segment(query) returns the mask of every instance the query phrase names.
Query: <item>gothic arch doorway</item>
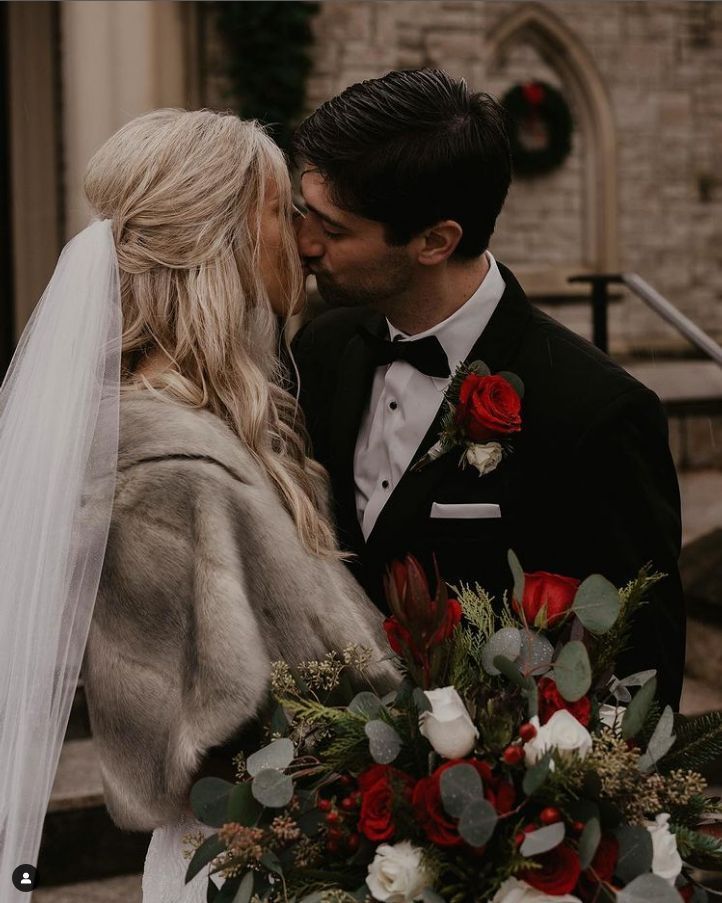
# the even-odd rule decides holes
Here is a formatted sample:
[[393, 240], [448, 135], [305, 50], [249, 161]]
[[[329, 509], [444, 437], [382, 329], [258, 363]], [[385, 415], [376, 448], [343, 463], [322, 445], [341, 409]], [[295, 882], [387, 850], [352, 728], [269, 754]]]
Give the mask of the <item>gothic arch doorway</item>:
[[545, 6], [531, 1], [521, 6], [496, 25], [488, 35], [486, 56], [490, 73], [498, 71], [511, 47], [521, 43], [530, 45], [551, 69], [557, 73], [577, 113], [579, 129], [584, 136], [583, 201], [583, 230], [581, 266], [600, 271], [612, 271], [618, 268], [618, 227], [616, 131], [610, 102], [600, 75], [587, 49], [567, 25]]

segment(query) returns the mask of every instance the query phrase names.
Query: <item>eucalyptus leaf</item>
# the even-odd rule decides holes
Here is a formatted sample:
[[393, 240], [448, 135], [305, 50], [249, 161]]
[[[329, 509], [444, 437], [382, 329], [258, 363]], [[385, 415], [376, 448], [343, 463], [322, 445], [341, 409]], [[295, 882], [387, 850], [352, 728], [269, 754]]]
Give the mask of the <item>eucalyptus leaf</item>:
[[564, 699], [569, 702], [575, 702], [582, 698], [590, 689], [592, 680], [591, 666], [586, 648], [581, 641], [572, 641], [564, 645], [554, 663], [553, 672], [553, 677], [559, 692]]
[[617, 903], [679, 903], [680, 893], [664, 879], [654, 874], [641, 874], [625, 887], [618, 891], [616, 897]]
[[644, 773], [650, 771], [654, 764], [662, 759], [675, 743], [676, 738], [673, 732], [674, 726], [674, 715], [670, 706], [666, 706], [650, 738], [645, 752], [638, 761], [638, 769]]
[[388, 764], [394, 761], [400, 752], [402, 745], [401, 737], [392, 726], [381, 720], [377, 719], [366, 723], [364, 729], [369, 741], [369, 749], [375, 762], [381, 764]]
[[638, 876], [649, 872], [652, 866], [653, 852], [652, 838], [648, 830], [644, 826], [622, 825], [614, 831], [619, 844], [619, 853], [615, 873], [626, 885]]
[[621, 732], [624, 739], [634, 738], [642, 729], [647, 715], [656, 693], [657, 683], [656, 677], [652, 677], [640, 688], [627, 707], [623, 716], [621, 726]]
[[293, 796], [293, 782], [290, 776], [275, 769], [267, 769], [258, 773], [254, 778], [252, 784], [252, 791], [255, 799], [265, 807], [276, 808], [281, 808], [289, 804]]
[[367, 691], [363, 691], [354, 696], [348, 707], [349, 711], [370, 719], [374, 718], [384, 706], [380, 699], [373, 693]]
[[283, 770], [291, 764], [295, 755], [295, 749], [292, 741], [287, 738], [279, 738], [249, 756], [246, 763], [246, 767], [249, 774], [254, 777], [264, 770], [269, 769], [276, 769]]
[[521, 604], [524, 593], [524, 573], [518, 558], [513, 550], [509, 549], [507, 555], [508, 562], [513, 578], [514, 583], [513, 588], [513, 597]]
[[588, 868], [592, 863], [601, 839], [601, 828], [598, 818], [591, 818], [586, 824], [580, 836], [578, 844], [578, 852], [582, 870]]
[[640, 671], [619, 680], [618, 683], [622, 686], [626, 687], [643, 686], [647, 681], [653, 677], [656, 677], [657, 672], [656, 669], [650, 669], [648, 670]]
[[520, 848], [521, 855], [528, 858], [545, 853], [557, 847], [563, 841], [565, 834], [565, 824], [561, 821], [554, 824], [543, 827], [535, 831], [527, 833]]
[[518, 375], [509, 371], [499, 371], [496, 375], [505, 379], [512, 387], [520, 398], [523, 399], [524, 395], [524, 383]]
[[487, 640], [482, 649], [481, 661], [485, 672], [494, 676], [499, 675], [500, 671], [494, 664], [494, 659], [498, 656], [502, 656], [513, 662], [520, 654], [522, 641], [520, 631], [513, 627], [506, 627], [497, 631]]
[[247, 781], [242, 783], [234, 785], [228, 797], [227, 813], [225, 821], [238, 823], [249, 827], [255, 825], [263, 809], [253, 796], [252, 783]]
[[419, 714], [427, 711], [431, 711], [432, 707], [426, 695], [422, 689], [417, 686], [413, 691], [412, 698]]
[[586, 629], [593, 634], [601, 635], [609, 631], [618, 618], [621, 607], [621, 602], [618, 590], [610, 581], [598, 574], [593, 574], [584, 580], [577, 590], [572, 607], [573, 611]]
[[238, 898], [238, 893], [240, 886], [240, 882], [236, 876], [232, 878], [227, 878], [217, 894], [214, 898], [214, 903], [234, 903]]
[[550, 667], [554, 652], [554, 648], [550, 641], [541, 634], [529, 629], [522, 629], [521, 634], [521, 651], [516, 663], [524, 675], [539, 675], [545, 673]]
[[520, 671], [516, 664], [501, 654], [494, 657], [494, 665], [498, 670], [502, 674], [509, 680], [526, 691], [530, 686], [530, 682], [534, 681], [530, 678], [526, 678]]
[[483, 361], [477, 360], [470, 363], [468, 367], [469, 372], [472, 372], [480, 376], [487, 376], [492, 374], [488, 366]]
[[524, 793], [528, 796], [533, 795], [544, 783], [551, 769], [552, 753], [547, 752], [532, 766], [527, 769], [523, 781], [523, 787]]
[[234, 784], [216, 777], [205, 777], [196, 782], [191, 789], [190, 800], [192, 811], [201, 822], [209, 826], [219, 828], [225, 823], [229, 796]]
[[201, 870], [205, 866], [220, 854], [226, 850], [226, 845], [214, 834], [205, 839], [195, 852], [190, 861], [187, 869], [185, 879], [186, 883], [192, 880]]
[[253, 893], [254, 877], [254, 873], [250, 871], [245, 874], [242, 880], [235, 899], [232, 903], [249, 903], [250, 900]]
[[459, 764], [447, 769], [441, 774], [440, 787], [442, 803], [447, 813], [454, 818], [459, 818], [470, 803], [483, 801], [483, 787], [482, 780], [477, 770], [469, 764]]
[[469, 803], [464, 809], [458, 823], [458, 829], [459, 833], [466, 843], [473, 847], [479, 847], [483, 845], [489, 840], [493, 833], [498, 820], [498, 816], [493, 806], [485, 799], [481, 799]]

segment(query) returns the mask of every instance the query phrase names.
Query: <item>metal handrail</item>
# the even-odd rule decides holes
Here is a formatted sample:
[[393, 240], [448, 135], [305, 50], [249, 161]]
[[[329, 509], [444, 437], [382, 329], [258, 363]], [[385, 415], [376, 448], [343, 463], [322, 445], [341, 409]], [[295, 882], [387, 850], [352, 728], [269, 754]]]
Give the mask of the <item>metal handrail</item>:
[[700, 350], [722, 367], [722, 347], [713, 339], [656, 290], [640, 276], [635, 273], [626, 273], [622, 275], [623, 283], [629, 288], [660, 316]]
[[569, 277], [569, 283], [590, 283], [592, 288], [593, 328], [594, 344], [606, 352], [608, 348], [607, 313], [609, 299], [608, 290], [609, 284], [624, 284], [661, 317], [672, 326], [685, 338], [722, 368], [722, 347], [667, 299], [636, 273], [624, 273], [620, 274], [594, 274]]

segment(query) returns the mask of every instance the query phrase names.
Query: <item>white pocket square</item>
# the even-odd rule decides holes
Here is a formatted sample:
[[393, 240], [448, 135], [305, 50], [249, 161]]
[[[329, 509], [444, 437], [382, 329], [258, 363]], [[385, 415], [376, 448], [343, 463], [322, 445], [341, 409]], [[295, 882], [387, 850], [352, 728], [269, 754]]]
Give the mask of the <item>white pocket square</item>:
[[447, 504], [433, 502], [430, 515], [431, 518], [449, 518], [463, 519], [484, 518], [501, 518], [501, 510], [499, 504], [489, 503]]

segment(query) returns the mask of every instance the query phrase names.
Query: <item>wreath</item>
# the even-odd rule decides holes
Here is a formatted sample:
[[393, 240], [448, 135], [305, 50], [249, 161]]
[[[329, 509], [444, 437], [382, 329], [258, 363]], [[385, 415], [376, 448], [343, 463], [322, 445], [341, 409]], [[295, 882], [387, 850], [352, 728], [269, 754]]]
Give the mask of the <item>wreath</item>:
[[512, 158], [515, 172], [520, 175], [533, 176], [547, 173], [559, 167], [571, 151], [571, 137], [573, 129], [573, 119], [569, 108], [561, 93], [546, 82], [533, 81], [511, 87], [501, 101], [510, 116], [510, 138]]

